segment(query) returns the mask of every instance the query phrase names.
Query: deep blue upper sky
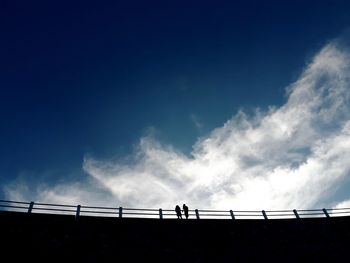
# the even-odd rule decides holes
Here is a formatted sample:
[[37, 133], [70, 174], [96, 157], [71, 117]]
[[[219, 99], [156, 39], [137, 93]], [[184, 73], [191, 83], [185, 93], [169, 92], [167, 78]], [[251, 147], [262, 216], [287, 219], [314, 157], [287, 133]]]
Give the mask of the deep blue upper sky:
[[[24, 172], [31, 174], [43, 174], [50, 170], [57, 174], [69, 173], [80, 169], [84, 154], [90, 154], [100, 157], [122, 156], [130, 151], [150, 126], [158, 131], [158, 139], [188, 153], [198, 136], [203, 136], [229, 119], [242, 107], [248, 109], [282, 104], [284, 100], [284, 88], [295, 80], [309, 58], [329, 40], [337, 37], [349, 28], [350, 22], [350, 1], [120, 1], [30, 1], [2, 0], [0, 4], [0, 26], [1, 30], [0, 53], [0, 183], [11, 180]], [[202, 124], [200, 128], [196, 127], [194, 118]]]

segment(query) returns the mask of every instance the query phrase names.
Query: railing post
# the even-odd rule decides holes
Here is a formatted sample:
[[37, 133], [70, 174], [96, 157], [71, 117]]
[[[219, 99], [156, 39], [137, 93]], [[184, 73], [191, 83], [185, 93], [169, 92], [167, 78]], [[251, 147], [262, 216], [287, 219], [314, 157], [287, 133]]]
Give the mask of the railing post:
[[300, 217], [296, 209], [294, 209], [293, 212], [298, 220], [299, 218], [300, 220]]
[[264, 209], [263, 211], [262, 209], [262, 213], [265, 220], [269, 219], [268, 218]]
[[77, 208], [76, 212], [76, 216], [75, 216], [77, 220], [79, 218], [80, 214], [81, 205], [78, 205]]
[[122, 218], [122, 214], [123, 208], [121, 207], [119, 207], [119, 218]]
[[330, 218], [330, 216], [326, 209], [324, 207], [322, 210], [327, 218]]
[[32, 212], [34, 204], [33, 200], [32, 202], [30, 202], [28, 209], [28, 214], [30, 214]]
[[160, 207], [159, 212], [159, 218], [162, 219], [163, 219], [162, 209]]
[[199, 213], [198, 209], [195, 209], [196, 218], [199, 219], [200, 219], [199, 214]]
[[235, 218], [234, 214], [232, 210], [230, 210], [230, 214], [233, 220], [234, 218], [235, 220]]

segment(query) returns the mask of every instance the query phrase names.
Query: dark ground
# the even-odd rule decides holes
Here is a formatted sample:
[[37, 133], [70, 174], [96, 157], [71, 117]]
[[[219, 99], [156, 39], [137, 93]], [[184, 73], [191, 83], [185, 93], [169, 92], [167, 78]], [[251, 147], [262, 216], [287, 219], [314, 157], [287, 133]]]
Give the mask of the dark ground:
[[81, 217], [76, 221], [74, 216], [60, 215], [31, 214], [11, 212], [0, 212], [1, 240], [1, 257], [9, 259], [1, 262], [115, 262], [259, 262], [321, 262], [325, 261], [334, 262], [347, 259], [350, 246], [350, 217], [307, 219], [241, 220], [214, 220], [138, 219], [127, 219], [95, 217]]

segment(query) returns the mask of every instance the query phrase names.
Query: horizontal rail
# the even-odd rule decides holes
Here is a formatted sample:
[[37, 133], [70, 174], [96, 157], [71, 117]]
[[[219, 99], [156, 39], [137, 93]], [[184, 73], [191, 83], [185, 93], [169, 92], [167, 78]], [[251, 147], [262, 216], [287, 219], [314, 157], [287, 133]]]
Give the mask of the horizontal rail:
[[156, 213], [144, 213], [130, 212], [125, 212], [127, 213], [123, 213], [123, 215], [152, 215], [157, 216], [160, 214]]
[[[12, 210], [30, 213], [42, 213], [46, 211], [48, 213], [70, 213], [76, 216], [76, 219], [83, 214], [95, 214], [101, 216], [106, 215], [120, 217], [131, 217], [135, 218], [150, 217], [163, 219], [164, 215], [167, 218], [177, 218], [176, 212], [172, 209], [131, 208], [98, 206], [78, 205], [59, 204], [41, 203], [6, 200], [0, 200], [0, 210], [10, 211]], [[258, 211], [250, 210], [225, 210], [203, 209], [188, 209], [188, 217], [193, 219], [208, 218], [227, 218], [238, 219], [243, 218], [248, 219], [252, 219], [287, 218], [296, 218], [296, 219], [313, 217], [318, 218], [323, 217], [328, 218], [331, 216], [350, 216], [350, 208], [331, 208], [327, 209], [323, 208], [322, 209], [278, 210], [262, 210]], [[181, 211], [182, 216], [184, 216], [183, 209]]]
[[204, 216], [216, 216], [220, 217], [223, 216], [230, 217], [231, 216], [228, 210], [227, 213], [228, 214], [203, 214], [203, 213], [199, 215]]
[[104, 211], [100, 211], [86, 210], [82, 210], [79, 212], [84, 213], [90, 213], [105, 214], [118, 214], [118, 212]]
[[225, 212], [226, 214], [227, 210], [217, 210], [203, 209], [198, 209], [198, 211], [205, 212], [212, 212], [221, 213]]
[[35, 203], [36, 206], [50, 206], [65, 207], [70, 207], [74, 208], [77, 206], [73, 205], [57, 204], [40, 203]]
[[235, 214], [236, 217], [255, 217], [253, 218], [257, 217], [261, 217], [264, 215], [262, 213], [258, 214], [254, 215], [256, 214], [252, 215], [253, 214]]
[[[265, 212], [275, 212], [284, 213], [285, 211], [285, 213], [289, 212], [290, 214], [291, 210], [265, 210]], [[297, 210], [300, 211], [302, 210]]]
[[[277, 216], [275, 217], [279, 216], [277, 217], [291, 216], [295, 217], [295, 214], [294, 213], [291, 213], [287, 214], [268, 214], [269, 217], [274, 217]], [[301, 215], [300, 213], [299, 215]]]
[[324, 215], [324, 213], [323, 212], [315, 213], [311, 213], [313, 212], [309, 213], [302, 213], [298, 214], [302, 216], [303, 215]]
[[322, 211], [322, 209], [310, 209], [306, 210], [297, 210], [300, 212], [309, 212]]
[[38, 210], [47, 211], [51, 211], [66, 212], [75, 212], [75, 210], [68, 209], [64, 209], [50, 208], [33, 208], [33, 210]]
[[158, 209], [146, 209], [140, 208], [142, 209], [134, 208], [123, 208], [123, 210], [128, 210], [133, 211], [137, 210], [135, 211], [158, 211]]
[[350, 213], [350, 208], [330, 208], [326, 210], [349, 210]]
[[13, 203], [21, 204], [25, 204], [29, 205], [31, 203], [29, 202], [18, 201], [4, 200], [0, 200], [0, 202]]
[[105, 207], [91, 206], [87, 206], [81, 205], [81, 208], [97, 209], [111, 210], [115, 210], [117, 208], [113, 207]]
[[328, 211], [329, 214], [349, 214], [350, 212], [350, 211], [338, 212], [332, 212]]
[[28, 207], [19, 206], [7, 205], [0, 205], [0, 207], [15, 208], [20, 208], [27, 209]]

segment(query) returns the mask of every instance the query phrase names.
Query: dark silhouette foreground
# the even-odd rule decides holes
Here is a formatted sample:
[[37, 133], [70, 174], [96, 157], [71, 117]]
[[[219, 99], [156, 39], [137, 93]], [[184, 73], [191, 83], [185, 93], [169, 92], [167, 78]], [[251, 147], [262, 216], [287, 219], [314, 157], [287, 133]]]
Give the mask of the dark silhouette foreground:
[[187, 220], [185, 224], [180, 220], [139, 219], [107, 217], [94, 217], [82, 216], [76, 221], [75, 216], [16, 213], [17, 212], [0, 212], [1, 237], [1, 262], [27, 262], [31, 260], [35, 262], [99, 262], [179, 262], [184, 263], [203, 262], [207, 263], [228, 262], [340, 262], [349, 259], [350, 233], [350, 217], [329, 218], [249, 220], [213, 219]]
[[178, 219], [182, 219], [181, 208], [177, 205], [176, 204], [175, 211]]
[[187, 207], [184, 203], [183, 206], [183, 210], [186, 218], [187, 220], [189, 216], [189, 212], [188, 205]]

